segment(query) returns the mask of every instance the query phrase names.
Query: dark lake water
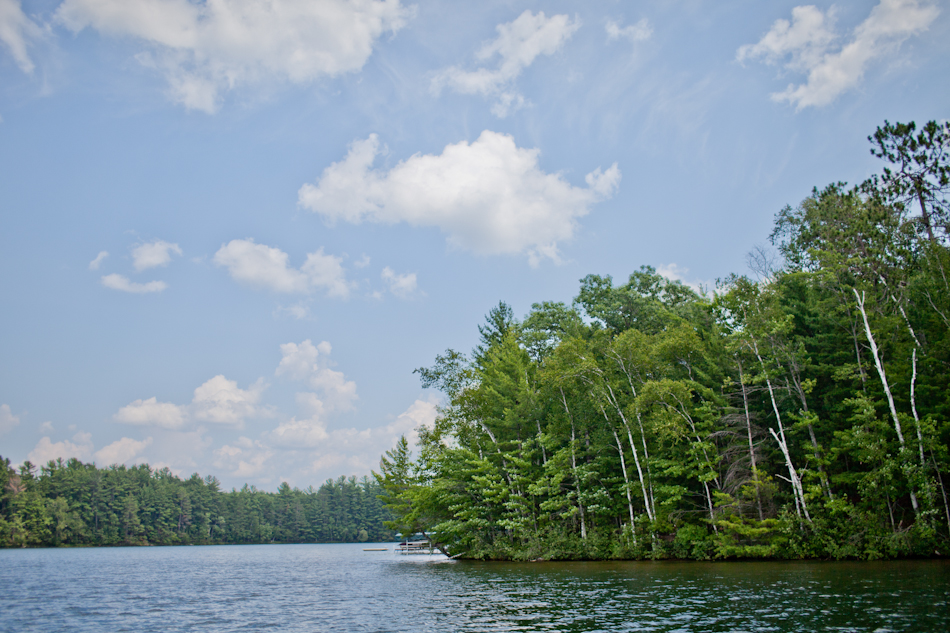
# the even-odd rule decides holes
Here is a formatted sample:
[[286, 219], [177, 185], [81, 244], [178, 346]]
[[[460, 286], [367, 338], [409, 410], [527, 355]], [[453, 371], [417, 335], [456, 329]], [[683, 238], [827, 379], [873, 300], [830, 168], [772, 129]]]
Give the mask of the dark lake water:
[[611, 563], [478, 563], [440, 560], [439, 556], [403, 557], [387, 552], [363, 552], [364, 545], [270, 545], [158, 548], [0, 550], [0, 631], [127, 631], [146, 632], [199, 631], [377, 632], [522, 631], [646, 631], [691, 632], [789, 631], [950, 632], [950, 561], [910, 561], [875, 563], [774, 562], [716, 563], [649, 562]]

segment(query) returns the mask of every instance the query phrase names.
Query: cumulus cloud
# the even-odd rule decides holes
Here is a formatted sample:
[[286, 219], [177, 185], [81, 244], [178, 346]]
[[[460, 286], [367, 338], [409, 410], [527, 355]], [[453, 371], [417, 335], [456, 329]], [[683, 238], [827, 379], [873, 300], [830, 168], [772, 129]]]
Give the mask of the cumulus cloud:
[[145, 283], [132, 282], [126, 277], [122, 275], [113, 273], [102, 277], [101, 282], [105, 287], [120, 291], [138, 294], [143, 294], [164, 291], [167, 287], [167, 283], [158, 280]]
[[[349, 474], [363, 473], [378, 466], [379, 458], [382, 453], [394, 447], [399, 438], [405, 435], [412, 446], [418, 439], [418, 429], [424, 427], [432, 429], [438, 413], [435, 401], [417, 400], [390, 423], [364, 429], [352, 428], [328, 429], [324, 421], [314, 417], [303, 419], [292, 418], [265, 435], [258, 448], [271, 447], [288, 451], [306, 450], [309, 461], [306, 471], [332, 476], [345, 470]], [[234, 456], [244, 455], [243, 451]]]
[[288, 343], [280, 345], [282, 358], [274, 374], [287, 377], [293, 380], [303, 382], [320, 393], [319, 397], [315, 394], [309, 395], [312, 408], [321, 412], [334, 410], [343, 411], [352, 409], [358, 396], [355, 382], [346, 380], [345, 375], [341, 372], [330, 369], [330, 362], [329, 358], [332, 348], [328, 342], [324, 341], [315, 346], [308, 339], [300, 343]]
[[233, 279], [257, 287], [266, 288], [278, 293], [301, 294], [311, 293], [314, 289], [323, 289], [329, 297], [347, 298], [351, 289], [340, 257], [324, 254], [323, 248], [308, 254], [304, 263], [299, 269], [289, 265], [289, 255], [278, 248], [255, 243], [253, 239], [235, 239], [221, 247], [214, 256], [215, 264], [226, 267]]
[[769, 64], [782, 63], [788, 71], [807, 75], [807, 82], [798, 85], [790, 84], [784, 91], [771, 94], [773, 100], [790, 102], [799, 110], [809, 106], [827, 106], [843, 93], [859, 85], [872, 62], [892, 55], [905, 40], [926, 30], [939, 13], [938, 7], [928, 2], [919, 0], [882, 0], [871, 11], [868, 17], [846, 38], [839, 36], [834, 28], [834, 7], [825, 12], [811, 5], [792, 8], [792, 21], [778, 19], [758, 43], [745, 45], [737, 50], [737, 60], [762, 59]]
[[325, 422], [317, 417], [298, 420], [294, 417], [288, 421], [282, 423], [267, 435], [267, 440], [278, 448], [301, 449], [310, 449], [318, 447], [325, 443], [329, 437]]
[[133, 265], [136, 271], [140, 272], [147, 269], [162, 266], [166, 266], [171, 260], [172, 253], [182, 256], [182, 251], [178, 245], [166, 242], [162, 240], [155, 240], [155, 241], [139, 245], [132, 250], [133, 261]]
[[384, 427], [384, 434], [389, 445], [386, 450], [394, 446], [399, 437], [405, 434], [411, 447], [419, 441], [418, 430], [422, 428], [433, 429], [438, 415], [438, 409], [435, 399], [423, 400], [417, 399], [406, 411], [401, 414], [391, 423]]
[[266, 385], [263, 379], [259, 379], [245, 390], [239, 388], [236, 381], [229, 380], [222, 375], [217, 375], [195, 389], [192, 402], [188, 405], [176, 405], [172, 403], [158, 402], [156, 396], [145, 400], [139, 399], [120, 409], [113, 417], [116, 421], [130, 425], [158, 427], [173, 430], [180, 429], [193, 420], [240, 427], [246, 418], [269, 415], [270, 411], [258, 404]]
[[214, 457], [213, 462], [215, 467], [226, 471], [233, 477], [247, 478], [260, 476], [268, 465], [267, 462], [275, 453], [259, 441], [255, 441], [242, 436], [236, 442], [221, 447], [213, 452]]
[[649, 20], [643, 18], [635, 24], [621, 27], [619, 22], [614, 20], [608, 20], [605, 26], [608, 42], [623, 38], [633, 42], [643, 41], [648, 39], [652, 36], [653, 30]]
[[500, 24], [496, 27], [499, 36], [484, 45], [475, 55], [479, 61], [486, 62], [498, 57], [498, 66], [493, 69], [482, 67], [470, 71], [454, 66], [439, 72], [433, 79], [431, 85], [433, 93], [438, 95], [445, 86], [461, 94], [480, 94], [486, 96], [495, 96], [497, 100], [491, 111], [500, 118], [524, 104], [524, 98], [513, 89], [515, 79], [540, 55], [552, 55], [567, 41], [580, 26], [580, 21], [577, 17], [572, 21], [568, 15], [555, 15], [548, 19], [542, 11], [535, 15], [527, 10], [512, 22]]
[[191, 410], [192, 414], [196, 419], [213, 423], [238, 426], [242, 424], [245, 418], [259, 415], [267, 412], [257, 406], [261, 395], [266, 387], [263, 379], [259, 379], [246, 390], [239, 389], [236, 381], [229, 380], [219, 374], [195, 389]]
[[354, 142], [344, 159], [327, 167], [316, 183], [303, 185], [297, 194], [299, 205], [322, 215], [326, 221], [397, 223], [404, 222], [414, 226], [434, 226], [445, 232], [451, 245], [483, 254], [527, 254], [532, 265], [536, 266], [543, 257], [558, 261], [558, 243], [570, 239], [577, 228], [577, 219], [587, 214], [594, 203], [612, 197], [622, 177], [616, 163], [604, 172], [599, 168], [586, 176], [587, 188], [572, 187], [560, 174], [547, 174], [538, 167], [539, 150], [518, 148], [511, 136], [485, 130], [473, 144], [464, 141], [446, 146], [441, 155], [414, 155], [387, 171], [372, 169], [373, 163], [380, 150], [377, 135]]
[[152, 438], [148, 437], [142, 441], [138, 441], [128, 437], [124, 437], [95, 452], [94, 455], [96, 462], [101, 467], [116, 464], [124, 464], [129, 462], [139, 455], [142, 451], [152, 443]]
[[15, 62], [24, 73], [31, 74], [35, 68], [27, 50], [31, 41], [39, 38], [42, 33], [40, 27], [27, 17], [22, 10], [20, 0], [0, 0], [0, 42], [13, 58]]
[[36, 465], [44, 465], [50, 461], [62, 458], [64, 460], [75, 458], [81, 461], [89, 461], [94, 447], [89, 433], [79, 432], [70, 441], [66, 440], [59, 442], [53, 443], [49, 437], [42, 437], [28, 456], [28, 460]]
[[19, 425], [20, 421], [19, 417], [12, 414], [11, 408], [6, 404], [2, 404], [0, 407], [0, 435], [3, 435], [9, 432], [18, 425]]
[[146, 426], [155, 426], [168, 429], [177, 429], [184, 426], [187, 413], [186, 408], [170, 403], [158, 402], [155, 396], [146, 400], [138, 399], [126, 406], [121, 408], [113, 417], [116, 421], [131, 425]]
[[88, 267], [91, 270], [98, 270], [103, 260], [109, 256], [109, 253], [106, 251], [100, 251], [97, 256], [93, 260], [89, 262]]
[[171, 100], [188, 108], [213, 113], [218, 108], [221, 93], [236, 87], [276, 79], [301, 84], [360, 70], [367, 61], [377, 40], [386, 32], [395, 33], [404, 26], [413, 11], [396, 0], [218, 0], [211, 2], [194, 2], [187, 0], [64, 0], [55, 17], [74, 33], [90, 27], [105, 35], [136, 38], [145, 42], [149, 49], [136, 57], [140, 62], [163, 72], [168, 82]]
[[382, 270], [381, 279], [388, 285], [390, 292], [399, 297], [405, 299], [411, 297], [417, 288], [417, 279], [415, 273], [397, 274], [390, 267], [386, 267]]

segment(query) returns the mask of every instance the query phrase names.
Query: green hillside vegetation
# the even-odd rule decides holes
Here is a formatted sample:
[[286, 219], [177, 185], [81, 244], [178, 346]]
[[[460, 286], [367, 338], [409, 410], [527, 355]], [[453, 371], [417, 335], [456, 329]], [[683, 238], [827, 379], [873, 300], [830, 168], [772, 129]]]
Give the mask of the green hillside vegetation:
[[756, 278], [735, 275], [720, 281], [712, 294], [701, 294], [644, 266], [621, 284], [606, 276], [585, 276], [573, 304], [541, 302], [520, 320], [501, 302], [479, 328], [481, 343], [468, 355], [450, 349], [419, 371], [423, 386], [440, 389], [447, 398], [433, 429], [424, 429], [414, 456], [405, 440], [383, 457], [377, 479], [395, 519], [388, 525], [404, 534], [426, 529], [449, 555], [486, 559], [729, 558], [877, 558], [942, 555], [950, 551], [950, 457], [950, 252], [950, 211], [948, 207], [950, 124], [886, 124], [869, 139], [884, 172], [853, 188], [837, 182], [778, 212], [771, 241], [778, 254], [760, 248], [749, 257]]
[[167, 469], [154, 470], [145, 465], [101, 468], [75, 460], [50, 462], [38, 470], [27, 461], [15, 472], [8, 459], [0, 458], [0, 547], [219, 544], [387, 541], [395, 536], [382, 523], [391, 516], [378, 499], [380, 491], [376, 482], [364, 476], [359, 482], [354, 477], [329, 480], [317, 489], [298, 490], [283, 482], [276, 493], [264, 492], [246, 484], [242, 489], [222, 492], [215, 477], [201, 478], [197, 473], [183, 481]]

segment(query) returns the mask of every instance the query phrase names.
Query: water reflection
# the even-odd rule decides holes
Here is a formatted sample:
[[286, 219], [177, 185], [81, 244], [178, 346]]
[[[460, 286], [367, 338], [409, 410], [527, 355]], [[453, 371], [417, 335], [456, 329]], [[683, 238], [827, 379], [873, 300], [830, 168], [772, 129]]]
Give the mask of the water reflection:
[[[691, 563], [669, 562], [625, 563], [550, 563], [521, 565], [461, 562], [449, 569], [397, 567], [409, 584], [424, 583], [437, 590], [438, 604], [426, 603], [419, 609], [432, 630], [485, 631], [814, 631], [950, 631], [948, 600], [950, 589], [950, 566], [945, 562], [910, 561], [882, 563]], [[462, 608], [450, 613], [444, 606], [451, 604]]]
[[0, 631], [246, 631], [269, 630], [298, 632], [407, 631], [677, 631], [950, 631], [950, 561], [913, 561], [882, 563], [544, 563], [524, 564], [445, 561], [438, 557], [398, 557], [389, 552], [362, 552], [362, 546], [334, 545], [199, 547], [0, 551]]

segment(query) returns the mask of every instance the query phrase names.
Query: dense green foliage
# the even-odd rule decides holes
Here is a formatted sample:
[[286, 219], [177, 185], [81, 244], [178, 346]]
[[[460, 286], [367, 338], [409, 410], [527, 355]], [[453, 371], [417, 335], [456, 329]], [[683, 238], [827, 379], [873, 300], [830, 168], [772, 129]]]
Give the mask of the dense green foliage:
[[937, 555], [950, 549], [950, 456], [950, 249], [950, 215], [947, 202], [950, 125], [930, 123], [918, 134], [915, 125], [887, 124], [868, 140], [889, 167], [857, 188], [835, 183], [778, 213], [772, 240], [779, 265], [761, 248], [749, 259], [759, 279], [731, 276], [707, 297], [644, 266], [621, 285], [597, 274], [584, 278], [572, 306], [542, 302], [519, 322], [505, 303], [492, 310], [471, 356], [450, 350], [419, 371], [424, 386], [439, 388], [447, 397], [434, 429], [422, 429], [415, 460], [404, 442], [384, 456], [377, 477], [400, 532], [432, 530], [448, 553], [475, 558], [681, 558], [782, 557], [870, 558]]
[[183, 481], [167, 469], [153, 470], [146, 465], [132, 467], [114, 466], [104, 469], [75, 460], [50, 462], [38, 470], [27, 461], [15, 472], [8, 459], [0, 458], [0, 547], [80, 545], [147, 545], [335, 542], [379, 541], [392, 540], [394, 534], [382, 525], [390, 516], [378, 498], [380, 491], [377, 483], [366, 477], [359, 481], [352, 477], [326, 481], [319, 489], [298, 490], [283, 482], [276, 493], [265, 492], [246, 485], [240, 490], [221, 492], [217, 479], [196, 474]]

